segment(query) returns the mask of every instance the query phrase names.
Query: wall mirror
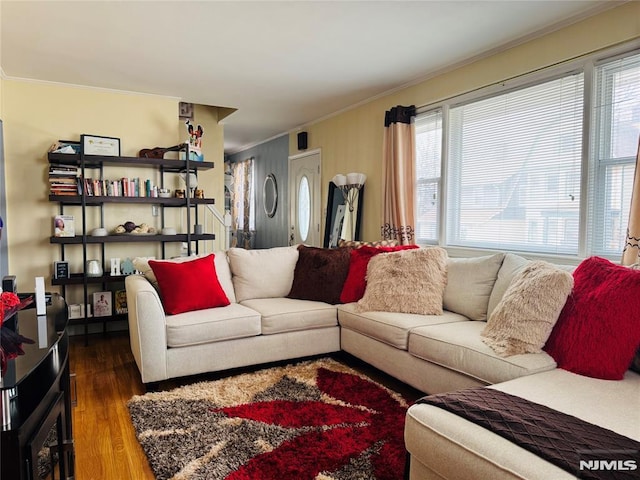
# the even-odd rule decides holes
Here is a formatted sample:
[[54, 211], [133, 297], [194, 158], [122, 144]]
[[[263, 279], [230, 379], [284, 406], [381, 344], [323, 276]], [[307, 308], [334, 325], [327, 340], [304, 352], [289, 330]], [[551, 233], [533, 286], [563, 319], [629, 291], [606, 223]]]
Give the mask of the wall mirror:
[[[364, 191], [364, 185], [358, 193], [355, 202], [353, 215], [352, 218], [341, 191], [333, 182], [329, 182], [328, 198], [325, 223], [324, 248], [337, 248], [340, 238], [348, 240], [359, 240], [360, 236], [362, 216], [362, 206]], [[354, 231], [351, 235], [350, 228], [352, 224]]]
[[278, 192], [276, 179], [274, 174], [270, 172], [265, 178], [263, 185], [263, 205], [265, 214], [270, 218], [273, 218], [275, 214], [277, 209], [278, 197]]

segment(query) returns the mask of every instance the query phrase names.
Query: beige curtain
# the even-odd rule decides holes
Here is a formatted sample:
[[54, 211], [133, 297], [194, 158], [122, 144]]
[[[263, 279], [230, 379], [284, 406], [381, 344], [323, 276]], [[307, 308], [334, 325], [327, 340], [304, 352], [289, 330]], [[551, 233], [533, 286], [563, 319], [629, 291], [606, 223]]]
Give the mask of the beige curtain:
[[384, 240], [397, 240], [399, 244], [411, 244], [414, 240], [415, 215], [414, 210], [415, 160], [415, 128], [413, 120], [415, 116], [415, 106], [398, 106], [385, 113], [385, 129], [383, 143], [383, 195], [381, 235]]
[[232, 167], [233, 175], [233, 186], [231, 207], [232, 223], [232, 228], [235, 234], [233, 238], [231, 246], [250, 249], [253, 226], [253, 202], [254, 198], [253, 183], [253, 159], [251, 158], [240, 162], [234, 163]]
[[640, 138], [637, 152], [636, 162], [633, 189], [632, 193], [629, 220], [627, 231], [626, 245], [623, 251], [622, 260], [622, 265], [632, 265], [640, 261]]

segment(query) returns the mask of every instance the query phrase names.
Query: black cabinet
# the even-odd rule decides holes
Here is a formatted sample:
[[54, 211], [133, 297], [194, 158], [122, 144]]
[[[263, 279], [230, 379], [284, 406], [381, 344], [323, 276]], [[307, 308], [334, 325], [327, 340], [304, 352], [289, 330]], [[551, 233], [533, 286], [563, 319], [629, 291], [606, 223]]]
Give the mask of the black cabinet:
[[1, 454], [0, 478], [16, 480], [46, 478], [68, 479], [74, 477], [74, 457], [69, 365], [69, 339], [66, 331], [67, 319], [67, 309], [63, 297], [53, 294], [46, 315], [38, 316], [34, 307], [20, 311], [12, 320], [5, 323], [2, 328], [14, 328], [23, 336], [34, 340], [35, 344], [22, 344], [25, 354], [8, 361], [0, 383], [0, 401], [2, 409]]

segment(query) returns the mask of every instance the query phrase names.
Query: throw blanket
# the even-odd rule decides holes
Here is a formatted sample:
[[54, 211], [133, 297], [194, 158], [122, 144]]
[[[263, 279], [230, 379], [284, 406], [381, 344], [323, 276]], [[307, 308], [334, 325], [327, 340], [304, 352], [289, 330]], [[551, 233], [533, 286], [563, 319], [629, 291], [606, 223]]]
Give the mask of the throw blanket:
[[578, 418], [497, 390], [486, 388], [473, 388], [457, 392], [427, 396], [416, 402], [433, 405], [446, 410], [486, 428], [574, 475], [579, 478], [616, 480], [640, 478], [640, 443], [612, 431], [587, 422]]

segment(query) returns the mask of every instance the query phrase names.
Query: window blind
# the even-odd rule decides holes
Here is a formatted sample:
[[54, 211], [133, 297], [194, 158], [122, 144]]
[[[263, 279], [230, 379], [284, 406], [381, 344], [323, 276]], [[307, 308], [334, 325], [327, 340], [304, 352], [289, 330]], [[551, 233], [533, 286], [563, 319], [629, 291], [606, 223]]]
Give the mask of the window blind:
[[455, 106], [449, 110], [447, 228], [447, 245], [576, 255], [579, 245], [579, 226], [584, 77], [583, 73], [576, 73], [535, 85]]
[[439, 232], [439, 212], [441, 184], [442, 144], [442, 111], [440, 109], [427, 112], [419, 116], [415, 119], [416, 177], [415, 199], [416, 225], [415, 231], [417, 243], [437, 243]]

